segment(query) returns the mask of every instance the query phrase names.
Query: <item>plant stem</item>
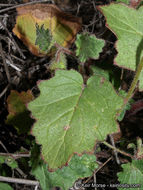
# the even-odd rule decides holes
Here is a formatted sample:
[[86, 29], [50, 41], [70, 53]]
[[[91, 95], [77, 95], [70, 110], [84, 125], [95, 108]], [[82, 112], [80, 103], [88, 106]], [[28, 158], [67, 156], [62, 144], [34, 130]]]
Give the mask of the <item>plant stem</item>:
[[127, 95], [126, 98], [127, 103], [132, 96], [134, 90], [138, 81], [141, 71], [143, 67], [143, 57], [142, 57], [140, 62], [137, 67], [136, 72], [136, 73], [133, 80]]
[[136, 73], [130, 87], [126, 97], [125, 96], [124, 103], [118, 113], [118, 117], [119, 116], [128, 102], [132, 96], [134, 91], [139, 78], [141, 72], [143, 67], [143, 57], [142, 57], [137, 67], [136, 72]]
[[133, 156], [123, 151], [122, 151], [119, 149], [113, 146], [105, 141], [101, 142], [110, 148], [120, 153], [133, 159]]

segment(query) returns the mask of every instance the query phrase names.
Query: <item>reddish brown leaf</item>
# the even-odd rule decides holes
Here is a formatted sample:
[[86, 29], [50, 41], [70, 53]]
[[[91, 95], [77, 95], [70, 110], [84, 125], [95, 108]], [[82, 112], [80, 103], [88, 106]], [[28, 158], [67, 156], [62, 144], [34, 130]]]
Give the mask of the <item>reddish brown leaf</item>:
[[34, 98], [29, 89], [27, 92], [23, 92], [19, 93], [16, 91], [12, 90], [7, 100], [9, 116], [8, 114], [7, 118], [6, 123], [12, 125], [17, 129], [18, 133], [23, 133], [28, 132], [33, 122], [33, 119], [30, 118], [29, 113], [29, 112], [26, 107], [26, 104], [30, 102]]

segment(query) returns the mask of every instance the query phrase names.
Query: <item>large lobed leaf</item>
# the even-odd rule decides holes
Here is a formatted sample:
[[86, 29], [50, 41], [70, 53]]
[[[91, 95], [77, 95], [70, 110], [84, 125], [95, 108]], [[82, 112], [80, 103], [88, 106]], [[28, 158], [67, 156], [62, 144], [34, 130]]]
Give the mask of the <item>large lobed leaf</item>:
[[86, 155], [80, 156], [74, 155], [69, 163], [69, 165], [58, 170], [54, 172], [49, 172], [47, 168], [48, 168], [47, 164], [46, 164], [42, 162], [38, 164], [36, 168], [32, 169], [32, 173], [40, 183], [42, 190], [49, 190], [54, 187], [59, 187], [63, 190], [67, 190], [71, 187], [72, 187], [75, 181], [80, 178], [84, 178], [92, 175], [94, 170], [98, 167], [97, 162], [96, 164], [96, 159], [95, 155], [90, 155], [84, 154]]
[[74, 153], [80, 154], [84, 152], [91, 152], [95, 145], [96, 141], [104, 140], [107, 134], [115, 132], [117, 130], [116, 115], [117, 111], [122, 106], [123, 102], [122, 98], [117, 95], [112, 86], [110, 82], [105, 80], [102, 76], [97, 75], [90, 78], [87, 82], [86, 86], [83, 84], [83, 80], [80, 74], [72, 70], [70, 71], [58, 70], [55, 76], [50, 80], [40, 82], [39, 87], [41, 93], [39, 97], [33, 101], [29, 103], [28, 107], [32, 112], [33, 117], [37, 119], [32, 131], [38, 143], [42, 145], [42, 154], [45, 160], [48, 164], [50, 168], [55, 169], [65, 164]]
[[[141, 160], [133, 160], [132, 163], [124, 164], [122, 165], [123, 171], [123, 172], [118, 173], [118, 177], [121, 184], [126, 184], [130, 186], [128, 187], [126, 186], [127, 189], [132, 190], [133, 188], [136, 189], [141, 190], [143, 187], [143, 159]], [[123, 190], [126, 188], [121, 188], [123, 187], [119, 188], [119, 190]], [[135, 186], [136, 184], [136, 188]]]
[[[116, 35], [118, 40], [116, 44], [116, 46], [118, 53], [116, 58], [115, 59], [115, 63], [120, 66], [136, 71], [136, 67], [139, 63], [140, 59], [143, 55], [143, 29], [142, 31], [143, 25], [143, 21], [142, 23], [143, 15], [143, 6], [136, 10], [132, 8], [122, 4], [109, 4], [111, 5], [99, 7], [100, 8], [105, 16], [106, 17], [107, 25], [115, 34]], [[143, 89], [143, 73], [142, 73], [140, 78], [141, 82], [140, 84], [140, 88]]]

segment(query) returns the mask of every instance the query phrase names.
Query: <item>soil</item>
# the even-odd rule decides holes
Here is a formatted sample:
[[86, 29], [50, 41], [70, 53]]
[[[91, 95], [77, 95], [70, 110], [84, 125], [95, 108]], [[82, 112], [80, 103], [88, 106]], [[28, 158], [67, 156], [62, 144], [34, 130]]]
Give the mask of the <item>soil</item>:
[[[50, 57], [37, 57], [31, 54], [21, 41], [11, 32], [15, 24], [16, 16], [16, 9], [9, 9], [0, 14], [0, 153], [13, 153], [18, 152], [22, 149], [25, 153], [30, 151], [30, 145], [25, 140], [31, 141], [35, 138], [29, 134], [19, 135], [14, 127], [5, 123], [8, 113], [7, 98], [9, 95], [11, 90], [15, 90], [19, 92], [30, 90], [33, 92], [34, 96], [38, 96], [39, 92], [37, 85], [37, 81], [50, 78], [53, 75], [48, 68], [50, 63]], [[97, 36], [97, 38], [101, 38], [105, 40], [106, 44], [98, 60], [90, 60], [85, 67], [86, 75], [90, 75], [89, 65], [95, 65], [106, 70], [112, 70], [112, 75], [118, 79], [120, 79], [122, 72], [122, 83], [115, 86], [117, 88], [119, 87], [124, 90], [127, 91], [134, 75], [132, 71], [124, 70], [112, 64], [117, 53], [115, 49], [116, 36], [105, 26], [105, 18], [99, 11], [97, 7], [100, 5], [110, 4], [113, 0], [75, 0], [73, 1], [59, 0], [55, 2], [62, 10], [78, 17], [82, 18], [82, 30], [79, 32], [88, 32]], [[100, 184], [117, 184], [119, 183], [117, 175], [118, 172], [122, 171], [121, 164], [130, 161], [130, 159], [124, 155], [118, 154], [119, 163], [113, 151], [105, 146], [99, 143], [100, 151], [96, 152], [95, 153], [98, 159], [98, 162], [101, 168], [94, 176], [82, 180], [82, 183], [89, 184], [95, 183]], [[133, 150], [128, 150], [126, 146], [130, 143], [135, 142], [137, 137], [143, 138], [143, 131], [142, 127], [143, 121], [143, 108], [141, 103], [136, 110], [132, 110], [127, 112], [123, 120], [119, 123], [121, 131], [122, 132], [106, 138], [110, 144], [113, 139], [117, 147], [120, 147], [121, 142], [123, 144], [122, 149], [127, 152], [132, 153]], [[22, 160], [18, 160], [20, 172], [16, 170], [11, 170], [6, 164], [2, 164], [0, 175], [10, 176], [18, 178], [22, 178], [36, 180], [30, 173], [30, 167], [24, 163], [29, 161], [29, 157]], [[33, 2], [30, 0], [0, 0], [0, 10], [10, 7], [21, 3]], [[78, 60], [74, 57], [67, 55], [68, 64], [67, 69], [78, 69]], [[33, 190], [34, 186], [17, 184], [12, 183], [11, 186], [16, 190]], [[138, 101], [142, 101], [143, 93], [136, 90], [133, 97], [134, 101], [134, 106]], [[118, 188], [100, 187], [97, 190], [110, 189], [114, 190]], [[9, 63], [16, 66], [18, 69], [13, 68]], [[90, 187], [84, 189], [96, 189], [90, 185]], [[71, 49], [74, 50], [75, 46], [72, 45]], [[48, 2], [53, 4], [53, 1]], [[6, 3], [6, 6], [2, 5]]]

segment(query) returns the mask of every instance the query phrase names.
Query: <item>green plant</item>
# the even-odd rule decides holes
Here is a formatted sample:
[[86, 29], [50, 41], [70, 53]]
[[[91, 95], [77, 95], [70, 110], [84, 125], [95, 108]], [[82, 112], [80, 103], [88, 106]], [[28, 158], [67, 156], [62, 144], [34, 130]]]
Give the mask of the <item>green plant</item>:
[[[131, 163], [123, 164], [123, 172], [118, 173], [118, 178], [121, 183], [128, 183], [130, 188], [133, 183], [139, 183], [141, 188], [143, 175], [142, 164], [142, 141], [140, 144], [140, 159], [135, 155], [131, 155], [107, 143], [106, 140], [107, 135], [118, 131], [118, 121], [123, 119], [126, 110], [130, 108], [130, 102], [139, 79], [139, 89], [143, 90], [143, 81], [142, 77], [143, 73], [143, 29], [143, 25], [142, 21], [143, 9], [142, 5], [138, 10], [136, 10], [122, 4], [113, 3], [109, 5], [100, 7], [99, 8], [106, 18], [107, 26], [117, 36], [116, 48], [118, 52], [114, 62], [119, 67], [129, 69], [135, 71], [135, 76], [127, 93], [123, 93], [118, 89], [115, 90], [114, 85], [110, 79], [110, 72], [102, 70], [97, 67], [93, 66], [92, 71], [92, 75], [85, 79], [85, 73], [80, 71], [85, 71], [85, 64], [92, 59], [98, 59], [101, 52], [104, 46], [104, 40], [98, 39], [93, 35], [86, 33], [78, 34], [75, 42], [76, 48], [76, 54], [80, 67], [79, 71], [71, 70], [66, 70], [66, 58], [64, 52], [60, 55], [58, 61], [56, 55], [52, 58], [56, 64], [63, 62], [63, 66], [52, 66], [55, 70], [55, 76], [49, 80], [41, 81], [38, 84], [40, 91], [39, 97], [28, 103], [28, 109], [32, 112], [32, 116], [36, 119], [35, 123], [32, 129], [32, 135], [35, 136], [37, 144], [41, 145], [41, 153], [45, 163], [40, 159], [40, 149], [38, 145], [34, 144], [32, 151], [30, 164], [31, 168], [31, 174], [35, 176], [40, 182], [42, 189], [46, 190], [56, 186], [60, 187], [64, 190], [66, 190], [72, 186], [76, 179], [91, 176], [97, 167], [96, 158], [94, 154], [95, 147], [98, 143], [102, 143], [120, 153], [133, 159]], [[52, 37], [48, 29], [44, 30], [44, 25], [40, 27], [36, 24], [37, 32], [37, 36], [35, 44], [43, 51], [47, 51], [52, 47], [47, 45], [47, 41], [51, 44]], [[24, 111], [26, 108], [20, 98], [23, 107]], [[138, 179], [134, 179], [135, 174], [138, 174]], [[8, 119], [15, 116], [9, 115]], [[21, 134], [23, 129], [18, 129]], [[127, 3], [129, 1], [123, 1]]]

